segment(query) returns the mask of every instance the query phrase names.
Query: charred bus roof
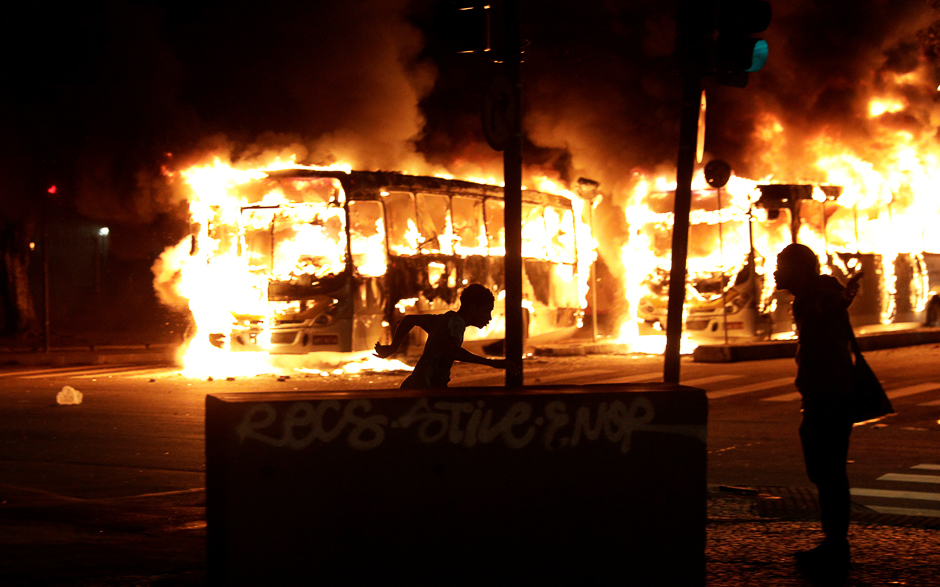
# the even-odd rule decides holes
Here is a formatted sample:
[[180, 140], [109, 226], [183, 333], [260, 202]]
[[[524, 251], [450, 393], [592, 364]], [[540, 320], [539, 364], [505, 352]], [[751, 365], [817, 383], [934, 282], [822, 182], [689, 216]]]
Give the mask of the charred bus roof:
[[[424, 176], [409, 175], [397, 172], [377, 171], [353, 171], [349, 172], [295, 168], [267, 172], [267, 176], [272, 179], [335, 178], [341, 183], [348, 199], [353, 200], [367, 200], [376, 199], [377, 194], [383, 191], [399, 191], [433, 193], [457, 195], [473, 195], [481, 197], [504, 199], [503, 187], [461, 180]], [[564, 196], [529, 190], [523, 190], [523, 202], [539, 204], [569, 205], [570, 199]]]
[[783, 208], [796, 209], [801, 201], [813, 199], [814, 188], [818, 187], [825, 195], [827, 200], [836, 200], [842, 193], [844, 189], [840, 186], [823, 185], [817, 186], [809, 184], [767, 184], [756, 186], [762, 195], [756, 203], [756, 207], [772, 210]]

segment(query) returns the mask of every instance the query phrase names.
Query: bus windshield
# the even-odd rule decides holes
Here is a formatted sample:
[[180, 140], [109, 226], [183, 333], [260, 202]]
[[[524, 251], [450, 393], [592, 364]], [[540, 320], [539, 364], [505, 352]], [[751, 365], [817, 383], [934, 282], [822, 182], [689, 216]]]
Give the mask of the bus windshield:
[[270, 180], [260, 182], [245, 194], [248, 204], [242, 207], [239, 223], [242, 241], [241, 256], [246, 259], [250, 271], [269, 280], [269, 290], [277, 291], [284, 288], [311, 288], [342, 274], [346, 269], [346, 216], [342, 204], [344, 200], [342, 188], [337, 180], [329, 178]]

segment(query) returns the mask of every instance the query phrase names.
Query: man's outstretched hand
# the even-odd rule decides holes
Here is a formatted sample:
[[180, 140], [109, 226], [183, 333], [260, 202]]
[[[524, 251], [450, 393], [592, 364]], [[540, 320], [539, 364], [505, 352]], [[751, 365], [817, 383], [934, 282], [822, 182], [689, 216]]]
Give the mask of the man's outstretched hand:
[[394, 354], [399, 350], [391, 345], [383, 345], [377, 342], [374, 348], [374, 354], [378, 357], [383, 359], [388, 357]]
[[509, 373], [513, 375], [519, 375], [522, 371], [520, 366], [516, 364], [505, 359], [493, 359], [491, 364], [494, 368], [503, 369]]
[[861, 270], [851, 277], [845, 287], [843, 295], [850, 302], [855, 298], [859, 290], [860, 285], [859, 282], [864, 274]]

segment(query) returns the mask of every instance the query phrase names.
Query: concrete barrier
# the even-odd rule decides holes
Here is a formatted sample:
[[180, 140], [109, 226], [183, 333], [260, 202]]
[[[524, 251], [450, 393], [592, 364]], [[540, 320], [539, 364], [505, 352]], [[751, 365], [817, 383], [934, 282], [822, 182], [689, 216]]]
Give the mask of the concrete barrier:
[[632, 585], [693, 586], [705, 584], [706, 462], [707, 401], [703, 390], [666, 384], [533, 387], [508, 393], [498, 388], [464, 388], [427, 392], [382, 391], [212, 394], [206, 399], [207, 535], [209, 580], [211, 585], [340, 585], [405, 583], [411, 585]]

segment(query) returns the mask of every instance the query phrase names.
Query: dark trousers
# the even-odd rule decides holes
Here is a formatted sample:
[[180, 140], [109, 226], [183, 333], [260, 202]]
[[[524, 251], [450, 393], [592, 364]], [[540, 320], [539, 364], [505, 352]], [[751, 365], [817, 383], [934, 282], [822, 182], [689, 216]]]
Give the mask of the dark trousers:
[[844, 416], [804, 411], [803, 418], [799, 431], [808, 477], [816, 485], [821, 509], [822, 527], [828, 540], [845, 540], [848, 532], [850, 509], [850, 495], [846, 464], [852, 423]]

